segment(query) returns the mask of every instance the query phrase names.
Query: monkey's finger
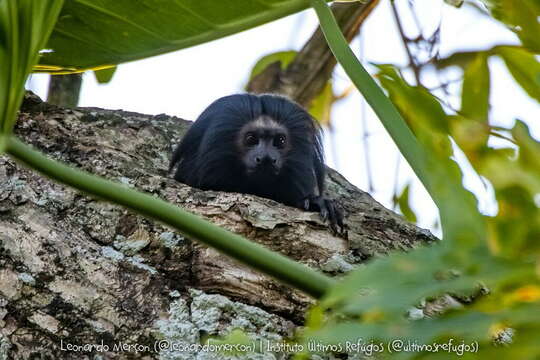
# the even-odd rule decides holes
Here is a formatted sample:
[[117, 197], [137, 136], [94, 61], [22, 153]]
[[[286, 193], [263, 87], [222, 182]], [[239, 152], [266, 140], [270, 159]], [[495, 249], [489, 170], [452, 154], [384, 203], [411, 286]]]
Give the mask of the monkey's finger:
[[344, 216], [343, 210], [338, 206], [335, 206], [336, 216], [337, 224], [341, 229], [344, 233], [346, 226], [343, 222]]
[[324, 203], [329, 215], [329, 224], [334, 234], [338, 234], [339, 233], [338, 229], [336, 225], [338, 222], [337, 214], [335, 205], [333, 201], [331, 200], [325, 199]]
[[319, 210], [320, 216], [325, 223], [328, 219], [329, 215], [329, 210], [327, 206], [326, 201], [324, 198], [319, 196], [313, 199], [314, 203], [315, 203]]
[[326, 222], [329, 216], [329, 212], [327, 208], [324, 206], [323, 205], [320, 209], [320, 215], [323, 221]]
[[309, 197], [307, 198], [303, 201], [303, 208], [307, 211], [311, 210], [310, 209], [310, 205], [311, 201]]
[[348, 239], [348, 225], [343, 222], [344, 218], [344, 213], [342, 209], [338, 209], [339, 214], [338, 219], [338, 224], [341, 229], [341, 235], [344, 239]]

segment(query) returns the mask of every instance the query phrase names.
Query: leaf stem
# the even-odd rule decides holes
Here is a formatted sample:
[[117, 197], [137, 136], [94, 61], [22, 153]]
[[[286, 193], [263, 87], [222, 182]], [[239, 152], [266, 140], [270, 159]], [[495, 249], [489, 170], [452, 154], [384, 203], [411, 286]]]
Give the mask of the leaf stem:
[[142, 215], [153, 218], [165, 224], [170, 225], [189, 238], [196, 239], [251, 267], [290, 285], [316, 298], [320, 298], [334, 282], [332, 279], [306, 266], [265, 248], [242, 237], [204, 220], [180, 208], [153, 196], [136, 191], [114, 182], [84, 172], [50, 159], [12, 136], [7, 141], [7, 151], [12, 157], [28, 166], [57, 181], [73, 187], [93, 196], [128, 208]]

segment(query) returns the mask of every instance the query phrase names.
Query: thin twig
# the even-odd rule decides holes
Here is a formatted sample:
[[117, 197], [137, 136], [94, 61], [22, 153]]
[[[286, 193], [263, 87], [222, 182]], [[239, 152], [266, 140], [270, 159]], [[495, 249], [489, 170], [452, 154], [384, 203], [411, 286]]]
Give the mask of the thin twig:
[[497, 133], [492, 130], [493, 131], [489, 131], [489, 135], [492, 136], [505, 140], [513, 144], [513, 145], [517, 145], [516, 141], [513, 139], [502, 134]]
[[[369, 194], [374, 192], [373, 177], [370, 159], [370, 149], [368, 139], [370, 135], [367, 128], [367, 116], [366, 107], [367, 105], [365, 100], [362, 100], [360, 104], [361, 117], [360, 121], [362, 130], [362, 142], [366, 172], [366, 176]], [[359, 35], [359, 55], [360, 61], [363, 61], [363, 55], [364, 39], [361, 33]]]
[[[416, 25], [417, 29], [421, 29], [422, 27], [422, 26], [414, 9], [413, 1], [409, 0], [408, 3], [409, 8], [413, 19]], [[419, 34], [419, 39], [421, 36], [421, 34]], [[393, 3], [394, 0], [392, 0]]]
[[420, 70], [417, 65], [415, 60], [409, 48], [409, 40], [405, 34], [403, 28], [397, 9], [395, 5], [395, 0], [391, 0], [390, 2], [393, 15], [404, 47], [409, 61], [409, 65], [413, 71], [416, 81], [417, 85], [421, 85], [420, 78]]

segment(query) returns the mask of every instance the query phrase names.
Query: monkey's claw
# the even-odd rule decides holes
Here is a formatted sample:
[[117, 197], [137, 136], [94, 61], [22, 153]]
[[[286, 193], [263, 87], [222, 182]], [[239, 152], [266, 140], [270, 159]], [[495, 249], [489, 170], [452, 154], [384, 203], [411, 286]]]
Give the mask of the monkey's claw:
[[309, 211], [318, 211], [323, 221], [328, 221], [329, 225], [331, 229], [334, 234], [347, 238], [347, 226], [343, 223], [344, 217], [343, 212], [341, 208], [334, 200], [328, 199], [322, 196], [312, 196], [304, 199], [304, 208]]

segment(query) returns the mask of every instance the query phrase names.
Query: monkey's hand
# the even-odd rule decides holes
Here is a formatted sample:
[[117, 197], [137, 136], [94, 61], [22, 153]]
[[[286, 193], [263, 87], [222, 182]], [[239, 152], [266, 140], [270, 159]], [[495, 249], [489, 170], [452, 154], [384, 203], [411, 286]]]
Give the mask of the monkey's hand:
[[329, 225], [334, 234], [347, 238], [347, 226], [343, 222], [344, 216], [343, 211], [339, 205], [334, 200], [328, 199], [323, 196], [318, 196], [312, 195], [303, 200], [302, 208], [308, 211], [312, 211], [319, 212], [322, 219], [329, 222]]

